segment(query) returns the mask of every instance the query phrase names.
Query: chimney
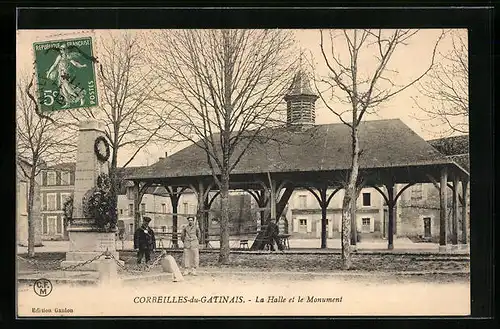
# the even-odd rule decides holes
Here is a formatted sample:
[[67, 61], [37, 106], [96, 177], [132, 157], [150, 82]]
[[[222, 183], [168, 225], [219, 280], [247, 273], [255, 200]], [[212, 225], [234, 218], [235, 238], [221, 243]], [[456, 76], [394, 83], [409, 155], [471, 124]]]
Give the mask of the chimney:
[[164, 160], [167, 156], [168, 158], [168, 152], [165, 152], [165, 156], [163, 157], [159, 157], [159, 161]]

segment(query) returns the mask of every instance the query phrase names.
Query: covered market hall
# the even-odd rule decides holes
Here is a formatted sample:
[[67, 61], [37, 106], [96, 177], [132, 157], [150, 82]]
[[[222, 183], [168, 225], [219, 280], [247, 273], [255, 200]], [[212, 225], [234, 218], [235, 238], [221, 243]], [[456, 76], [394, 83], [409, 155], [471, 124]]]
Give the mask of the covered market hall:
[[[298, 188], [305, 188], [315, 194], [322, 211], [321, 248], [326, 248], [326, 210], [333, 195], [342, 189], [351, 165], [351, 144], [349, 128], [342, 124], [323, 124], [300, 129], [281, 128], [273, 130], [274, 138], [263, 143], [255, 143], [248, 148], [230, 175], [230, 190], [247, 190], [261, 208], [269, 207], [268, 218], [279, 218], [294, 190]], [[397, 200], [405, 189], [417, 183], [433, 183], [440, 188], [440, 249], [447, 246], [447, 221], [452, 220], [452, 244], [458, 244], [458, 217], [460, 212], [465, 217], [466, 211], [459, 212], [459, 207], [466, 209], [469, 174], [459, 165], [439, 152], [398, 119], [362, 122], [359, 130], [362, 153], [360, 159], [360, 185], [375, 188], [383, 197], [387, 205], [389, 217], [388, 234], [388, 248], [393, 249], [394, 208]], [[162, 186], [167, 190], [172, 202], [172, 212], [176, 214], [180, 195], [189, 188], [197, 195], [199, 221], [203, 233], [208, 226], [208, 211], [215, 195], [218, 191], [204, 150], [194, 144], [147, 167], [138, 168], [124, 178], [134, 183], [135, 195], [134, 199], [135, 213], [139, 215], [139, 205], [146, 189], [153, 186]], [[449, 191], [453, 195], [451, 218], [448, 218], [447, 203]], [[467, 244], [467, 228], [461, 227], [461, 243]], [[395, 191], [395, 184], [404, 184], [403, 188]], [[202, 244], [207, 237], [202, 233]], [[466, 220], [461, 220], [462, 226], [466, 225]], [[174, 232], [176, 227], [174, 215]], [[327, 194], [333, 188], [333, 193]]]
[[[327, 248], [327, 208], [332, 197], [344, 187], [350, 170], [352, 145], [350, 128], [343, 123], [315, 124], [315, 103], [318, 97], [312, 90], [305, 74], [299, 70], [284, 98], [287, 104], [287, 114], [286, 123], [279, 127], [262, 129], [262, 135], [268, 138], [259, 138], [247, 145], [237, 144], [234, 154], [243, 154], [230, 174], [230, 190], [246, 191], [254, 198], [260, 209], [269, 209], [260, 213], [267, 218], [280, 218], [294, 190], [305, 189], [313, 193], [321, 208], [321, 248]], [[439, 250], [446, 250], [448, 239], [448, 221], [451, 221], [451, 245], [459, 245], [459, 212], [462, 216], [460, 244], [467, 244], [467, 189], [469, 174], [464, 168], [437, 150], [399, 119], [362, 121], [358, 129], [361, 154], [358, 186], [375, 188], [382, 196], [388, 209], [388, 249], [394, 249], [395, 206], [398, 199], [407, 188], [419, 183], [432, 183], [440, 190]], [[195, 144], [191, 145], [147, 167], [139, 167], [129, 172], [124, 178], [134, 183], [135, 223], [139, 222], [139, 206], [146, 189], [156, 186], [164, 187], [172, 202], [173, 223], [172, 243], [177, 244], [177, 218], [179, 198], [188, 188], [197, 195], [197, 215], [202, 233], [202, 244], [208, 239], [209, 210], [218, 190], [204, 149]], [[448, 218], [448, 194], [451, 190], [452, 195], [451, 218]], [[263, 245], [254, 243], [251, 249], [261, 249]], [[397, 190], [395, 185], [404, 186]]]

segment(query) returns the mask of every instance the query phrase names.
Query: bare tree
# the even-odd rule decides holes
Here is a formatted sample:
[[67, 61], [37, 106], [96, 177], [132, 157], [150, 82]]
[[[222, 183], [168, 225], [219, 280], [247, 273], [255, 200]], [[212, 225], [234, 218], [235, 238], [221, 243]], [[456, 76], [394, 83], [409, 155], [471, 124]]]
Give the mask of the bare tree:
[[28, 256], [33, 257], [35, 253], [35, 221], [41, 219], [36, 216], [34, 209], [34, 201], [36, 189], [39, 189], [37, 179], [42, 169], [47, 165], [58, 163], [74, 159], [75, 154], [76, 144], [72, 136], [70, 127], [60, 121], [60, 113], [41, 113], [36, 102], [34, 83], [34, 75], [25, 74], [19, 74], [17, 79], [16, 102], [16, 143], [17, 155], [27, 160], [31, 165], [29, 169], [19, 166], [22, 173], [29, 180], [28, 197]]
[[468, 89], [468, 80], [469, 76], [468, 67], [468, 56], [467, 31], [448, 31], [449, 39], [451, 43], [451, 50], [443, 54], [439, 54], [440, 57], [436, 64], [426, 77], [417, 85], [422, 97], [414, 97], [414, 102], [421, 113], [414, 115], [418, 118], [429, 121], [434, 126], [438, 126], [443, 129], [441, 134], [448, 135], [459, 133], [464, 134], [468, 134], [468, 118], [469, 112]]
[[277, 30], [164, 30], [157, 33], [152, 44], [152, 63], [157, 68], [158, 78], [169, 92], [157, 96], [174, 109], [171, 121], [167, 124], [183, 138], [198, 146], [204, 151], [215, 182], [220, 191], [221, 212], [220, 227], [220, 238], [221, 244], [219, 263], [227, 263], [229, 259], [229, 188], [230, 174], [247, 150], [256, 141], [262, 142], [266, 137], [264, 133], [266, 127], [272, 127], [283, 122], [280, 105], [284, 92], [290, 83], [293, 72], [290, 68], [294, 65], [292, 58], [293, 35], [289, 31]]
[[[73, 123], [87, 119], [95, 119], [105, 123], [105, 134], [110, 143], [112, 153], [110, 160], [109, 173], [112, 191], [116, 201], [121, 179], [118, 174], [118, 157], [122, 150], [130, 154], [120, 167], [124, 168], [129, 165], [140, 152], [149, 146], [159, 142], [163, 145], [168, 138], [164, 120], [169, 117], [165, 107], [161, 108], [161, 104], [154, 102], [154, 91], [157, 86], [152, 74], [154, 70], [145, 59], [145, 34], [126, 33], [109, 33], [100, 38], [97, 45], [98, 69], [98, 82], [100, 102], [98, 107], [69, 111], [68, 116]], [[136, 228], [140, 225], [137, 214], [134, 223]]]
[[[443, 35], [439, 36], [430, 54], [429, 65], [419, 76], [401, 84], [396, 84], [395, 79], [398, 72], [390, 67], [391, 60], [396, 50], [406, 45], [409, 40], [418, 33], [418, 30], [331, 30], [327, 32], [329, 44], [325, 43], [324, 31], [320, 31], [320, 45], [323, 58], [328, 70], [328, 75], [320, 80], [321, 85], [326, 86], [326, 90], [320, 91], [317, 82], [316, 87], [321, 98], [327, 108], [344, 124], [350, 128], [352, 141], [352, 161], [348, 180], [345, 184], [346, 192], [343, 199], [342, 220], [342, 252], [343, 268], [348, 269], [352, 266], [350, 250], [352, 203], [356, 201], [356, 195], [361, 183], [359, 177], [359, 161], [362, 154], [359, 143], [359, 131], [361, 122], [366, 114], [376, 112], [378, 107], [382, 104], [421, 80], [433, 66], [437, 47]], [[337, 104], [333, 105], [331, 100], [335, 100]], [[331, 97], [325, 98], [325, 93]]]

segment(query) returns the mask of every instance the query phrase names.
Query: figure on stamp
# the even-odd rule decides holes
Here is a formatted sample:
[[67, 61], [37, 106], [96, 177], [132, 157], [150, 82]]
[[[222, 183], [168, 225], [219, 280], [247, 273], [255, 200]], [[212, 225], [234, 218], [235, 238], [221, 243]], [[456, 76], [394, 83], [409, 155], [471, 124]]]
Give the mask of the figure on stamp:
[[188, 217], [188, 225], [183, 228], [181, 235], [181, 240], [184, 246], [184, 275], [193, 274], [191, 275], [196, 275], [196, 271], [199, 265], [199, 240], [201, 233], [199, 227], [195, 223], [194, 217]]
[[68, 52], [67, 46], [63, 44], [59, 49], [59, 54], [54, 62], [48, 71], [46, 75], [48, 79], [55, 81], [60, 91], [60, 93], [63, 98], [65, 103], [61, 108], [65, 108], [74, 103], [80, 103], [82, 106], [84, 102], [85, 90], [81, 88], [73, 83], [74, 79], [71, 79], [70, 71], [71, 65], [78, 68], [83, 68], [88, 65], [79, 62], [75, 59], [79, 56], [79, 52]]
[[154, 232], [149, 226], [151, 219], [150, 217], [143, 217], [143, 223], [139, 229], [137, 229], [134, 235], [134, 249], [138, 249], [137, 259], [137, 263], [141, 265], [142, 258], [145, 257], [145, 264], [149, 263], [151, 255], [151, 251], [155, 249], [156, 244]]

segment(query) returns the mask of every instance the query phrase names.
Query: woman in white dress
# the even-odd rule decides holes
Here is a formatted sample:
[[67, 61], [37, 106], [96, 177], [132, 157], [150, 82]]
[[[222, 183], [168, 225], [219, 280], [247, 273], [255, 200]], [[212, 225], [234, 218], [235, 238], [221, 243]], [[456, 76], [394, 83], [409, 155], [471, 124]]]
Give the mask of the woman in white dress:
[[75, 60], [77, 53], [68, 53], [66, 46], [62, 45], [60, 48], [60, 52], [55, 61], [46, 74], [47, 78], [51, 80], [55, 80], [59, 88], [60, 94], [63, 96], [65, 103], [62, 108], [68, 107], [70, 104], [79, 102], [82, 106], [84, 102], [85, 90], [73, 84], [70, 78], [69, 70], [71, 65], [72, 65], [78, 68], [83, 68], [87, 66], [86, 64], [82, 64]]

